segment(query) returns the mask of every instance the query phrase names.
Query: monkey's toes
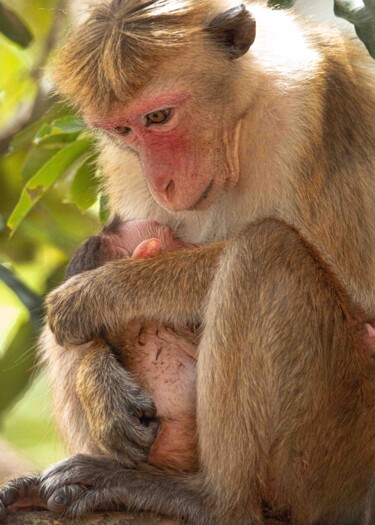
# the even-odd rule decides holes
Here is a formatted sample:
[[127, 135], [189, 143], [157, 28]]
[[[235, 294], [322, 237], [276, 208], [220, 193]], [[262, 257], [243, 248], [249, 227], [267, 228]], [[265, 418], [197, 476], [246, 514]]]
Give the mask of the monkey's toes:
[[68, 509], [72, 503], [78, 499], [88, 490], [80, 485], [76, 485], [68, 485], [58, 489], [50, 496], [47, 502], [47, 508], [52, 512], [60, 514], [64, 513]]
[[0, 521], [4, 520], [7, 514], [7, 508], [18, 503], [22, 503], [22, 500], [31, 500], [38, 495], [38, 476], [26, 476], [28, 477], [17, 478], [9, 481], [0, 491]]

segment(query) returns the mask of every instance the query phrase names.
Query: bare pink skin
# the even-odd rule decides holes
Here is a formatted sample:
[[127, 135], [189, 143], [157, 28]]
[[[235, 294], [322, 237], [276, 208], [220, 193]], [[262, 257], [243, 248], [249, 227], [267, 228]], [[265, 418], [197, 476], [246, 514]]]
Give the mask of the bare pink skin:
[[[212, 144], [216, 143], [223, 135], [220, 119], [214, 123], [208, 117], [207, 107], [204, 101], [195, 99], [187, 89], [175, 90], [171, 89], [155, 94], [144, 95], [126, 107], [120, 107], [117, 111], [100, 118], [92, 114], [85, 115], [90, 126], [105, 130], [138, 153], [142, 167], [142, 171], [151, 193], [157, 202], [167, 209], [172, 211], [192, 209], [202, 209], [208, 207], [216, 198], [218, 193], [233, 176], [226, 157], [226, 148], [213, 149]], [[149, 123], [146, 116], [157, 110], [171, 110], [168, 119], [161, 123]], [[116, 131], [117, 127], [128, 128], [129, 132], [125, 133]]]
[[[160, 429], [149, 456], [149, 462], [154, 465], [189, 471], [197, 469], [196, 409], [196, 361], [197, 339], [194, 333], [186, 328], [176, 329], [150, 321], [137, 320], [127, 325], [123, 335], [116, 344], [117, 348], [123, 348], [122, 357], [124, 366], [135, 375], [138, 384], [144, 388], [152, 397], [157, 409], [157, 415], [160, 421]], [[169, 228], [153, 221], [139, 220], [125, 223], [118, 228], [116, 233], [103, 233], [110, 238], [117, 258], [120, 249], [124, 257], [141, 258], [151, 258], [157, 256], [161, 251], [188, 248], [195, 246], [177, 239]]]
[[375, 356], [375, 323], [369, 324], [371, 323], [365, 323], [364, 329], [364, 333], [362, 335], [362, 340], [364, 344], [366, 349], [370, 356]]
[[158, 223], [156, 221], [139, 219], [123, 223], [117, 228], [115, 233], [103, 231], [101, 235], [111, 240], [110, 243], [113, 247], [113, 258], [117, 258], [120, 253], [123, 257], [142, 258], [146, 258], [155, 256], [161, 251], [170, 251], [197, 246], [197, 245], [186, 243], [180, 240], [169, 227]]

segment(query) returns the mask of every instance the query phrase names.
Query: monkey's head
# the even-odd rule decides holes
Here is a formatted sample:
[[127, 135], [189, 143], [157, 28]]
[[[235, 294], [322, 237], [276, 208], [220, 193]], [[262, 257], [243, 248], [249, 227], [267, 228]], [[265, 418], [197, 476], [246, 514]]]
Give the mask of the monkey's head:
[[241, 58], [249, 49], [255, 38], [255, 21], [243, 4], [217, 13], [217, 2], [188, 0], [114, 0], [99, 4], [85, 23], [74, 31], [59, 53], [55, 69], [55, 77], [59, 90], [78, 106], [90, 126], [104, 131], [119, 147], [130, 149], [138, 158], [150, 191], [157, 202], [166, 209], [173, 211], [206, 208], [214, 202], [223, 189], [236, 183], [238, 179], [238, 137], [241, 119], [247, 103], [239, 98], [235, 88], [241, 67]]

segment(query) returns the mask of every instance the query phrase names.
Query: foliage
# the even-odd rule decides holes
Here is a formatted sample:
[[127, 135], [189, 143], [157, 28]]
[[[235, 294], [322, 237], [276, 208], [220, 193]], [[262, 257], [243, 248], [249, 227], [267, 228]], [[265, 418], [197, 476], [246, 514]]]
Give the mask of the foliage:
[[335, 0], [334, 5], [334, 11], [337, 17], [341, 17], [354, 24], [357, 35], [363, 41], [371, 56], [375, 59], [375, 0], [363, 0], [360, 4], [355, 0]]
[[[30, 387], [36, 376], [36, 342], [42, 319], [42, 299], [44, 294], [61, 282], [66, 262], [82, 239], [90, 235], [98, 229], [98, 184], [96, 176], [93, 142], [84, 125], [67, 107], [55, 104], [45, 88], [47, 84], [43, 75], [49, 55], [64, 21], [60, 0], [0, 0], [0, 79], [0, 422], [4, 435], [21, 447], [28, 448], [34, 461], [44, 463], [56, 459], [54, 444], [47, 453], [36, 445], [38, 439], [45, 441], [49, 415], [44, 408], [48, 399], [46, 386], [40, 387], [40, 380]], [[20, 405], [14, 406], [27, 389], [28, 395]], [[18, 431], [21, 419], [23, 431]], [[49, 432], [49, 439], [55, 441]]]

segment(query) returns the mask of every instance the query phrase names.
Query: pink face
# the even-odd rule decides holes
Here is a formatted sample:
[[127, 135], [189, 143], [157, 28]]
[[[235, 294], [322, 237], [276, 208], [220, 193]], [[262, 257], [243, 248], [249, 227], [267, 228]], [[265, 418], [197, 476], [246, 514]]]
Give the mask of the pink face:
[[229, 180], [233, 180], [230, 165], [226, 158], [226, 150], [223, 138], [221, 115], [212, 115], [201, 102], [194, 101], [189, 91], [184, 90], [174, 91], [170, 90], [154, 95], [142, 96], [124, 109], [104, 118], [96, 119], [89, 116], [88, 120], [92, 126], [105, 130], [127, 145], [139, 155], [143, 172], [152, 195], [161, 206], [172, 211], [207, 208], [216, 198], [221, 188], [225, 186]]

